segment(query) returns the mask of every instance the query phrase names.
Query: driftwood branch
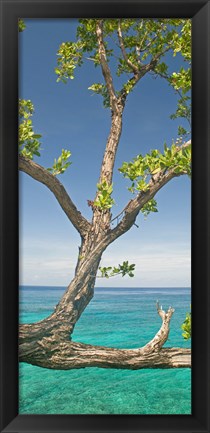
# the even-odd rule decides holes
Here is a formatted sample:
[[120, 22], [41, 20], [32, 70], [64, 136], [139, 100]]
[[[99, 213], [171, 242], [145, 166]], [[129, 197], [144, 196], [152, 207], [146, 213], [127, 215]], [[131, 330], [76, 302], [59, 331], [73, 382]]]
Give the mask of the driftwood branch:
[[49, 190], [53, 193], [61, 207], [64, 211], [71, 222], [80, 234], [81, 236], [85, 236], [85, 235], [91, 226], [89, 222], [83, 217], [74, 204], [66, 191], [64, 187], [58, 179], [43, 167], [33, 161], [28, 159], [23, 156], [19, 156], [19, 170], [23, 171], [29, 175], [34, 179], [42, 183], [49, 188]]

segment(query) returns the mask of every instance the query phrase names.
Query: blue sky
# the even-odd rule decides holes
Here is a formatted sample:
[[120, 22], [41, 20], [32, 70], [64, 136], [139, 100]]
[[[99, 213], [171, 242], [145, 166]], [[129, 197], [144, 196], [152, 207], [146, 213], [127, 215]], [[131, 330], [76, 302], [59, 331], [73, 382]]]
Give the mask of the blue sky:
[[[56, 53], [61, 42], [75, 40], [76, 20], [70, 19], [26, 19], [26, 31], [19, 34], [19, 98], [30, 99], [36, 108], [33, 118], [34, 130], [42, 135], [41, 157], [34, 160], [46, 167], [52, 166], [54, 158], [59, 156], [62, 148], [70, 150], [72, 164], [65, 174], [58, 176], [78, 208], [87, 218], [91, 219], [91, 212], [86, 199], [94, 199], [102, 157], [110, 127], [110, 111], [103, 108], [101, 96], [92, 94], [88, 87], [97, 82], [103, 82], [100, 68], [94, 68], [92, 62], [88, 61], [76, 71], [74, 80], [70, 80], [67, 84], [57, 83], [54, 71], [56, 64]], [[190, 286], [190, 252], [191, 184], [186, 175], [173, 180], [156, 195], [159, 213], [150, 214], [145, 221], [142, 214], [137, 220], [138, 228], [134, 227], [126, 234], [110, 246], [104, 254], [101, 265], [116, 265], [124, 260], [136, 264], [135, 278], [118, 277], [108, 280], [99, 279], [96, 285], [114, 287], [178, 287]], [[53, 196], [48, 189], [21, 172], [20, 182], [20, 283], [27, 285], [40, 285], [67, 286], [74, 274], [80, 238]], [[116, 162], [114, 177], [114, 197], [116, 204], [113, 209], [113, 216], [121, 211], [133, 195], [127, 190], [128, 183], [117, 170], [124, 161], [129, 161], [138, 154], [147, 152], [154, 148], [162, 150], [164, 141], [171, 146], [172, 139], [176, 139], [178, 122], [170, 120], [170, 114], [176, 110], [177, 96], [164, 80], [147, 76], [140, 81], [135, 90], [128, 98], [123, 120], [123, 130]], [[181, 60], [177, 57], [169, 61], [174, 70], [181, 64]]]

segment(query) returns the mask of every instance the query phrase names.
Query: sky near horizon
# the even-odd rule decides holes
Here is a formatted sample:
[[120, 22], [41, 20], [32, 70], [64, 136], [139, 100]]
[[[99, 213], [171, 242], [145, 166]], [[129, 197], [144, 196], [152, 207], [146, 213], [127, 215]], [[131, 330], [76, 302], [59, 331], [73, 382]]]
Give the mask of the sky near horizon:
[[[59, 156], [62, 148], [70, 150], [72, 164], [64, 174], [58, 177], [65, 187], [79, 210], [90, 220], [91, 212], [86, 201], [94, 199], [102, 157], [110, 127], [110, 110], [103, 107], [102, 98], [94, 94], [87, 88], [96, 82], [104, 82], [100, 68], [95, 68], [90, 60], [85, 62], [84, 66], [76, 70], [75, 80], [69, 80], [67, 84], [57, 83], [54, 71], [56, 64], [56, 52], [62, 42], [75, 40], [77, 21], [73, 19], [25, 19], [26, 30], [19, 34], [19, 98], [30, 99], [36, 108], [33, 117], [34, 130], [38, 134], [42, 134], [41, 157], [33, 159], [45, 167], [51, 167], [55, 157]], [[136, 223], [140, 227], [133, 226], [130, 231], [108, 247], [104, 254], [101, 262], [102, 266], [117, 265], [125, 260], [136, 264], [135, 277], [116, 277], [109, 279], [97, 279], [96, 287], [190, 287], [191, 251], [190, 239], [191, 231], [191, 183], [186, 175], [173, 180], [159, 191], [155, 198], [158, 204], [158, 213], [151, 213], [145, 221], [143, 215], [138, 216]], [[63, 286], [68, 285], [74, 274], [80, 238], [53, 196], [47, 188], [24, 173], [20, 173], [19, 189], [20, 229], [20, 285]], [[143, 154], [155, 148], [163, 150], [163, 143], [172, 144], [172, 139], [177, 139], [177, 126], [182, 122], [170, 120], [170, 115], [176, 111], [177, 96], [164, 80], [145, 75], [128, 98], [123, 119], [123, 130], [116, 160], [113, 197], [116, 203], [112, 210], [113, 217], [121, 211], [133, 196], [127, 189], [129, 182], [124, 179], [117, 169], [121, 166], [123, 161], [129, 161], [139, 153]], [[181, 64], [182, 60], [178, 57], [168, 60], [171, 67], [178, 68]]]

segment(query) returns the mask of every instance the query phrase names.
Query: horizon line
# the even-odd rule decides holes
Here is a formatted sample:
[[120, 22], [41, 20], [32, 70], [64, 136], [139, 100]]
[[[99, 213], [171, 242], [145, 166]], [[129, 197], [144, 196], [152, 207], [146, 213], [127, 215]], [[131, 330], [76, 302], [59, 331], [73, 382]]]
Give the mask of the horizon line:
[[[103, 286], [95, 286], [95, 289], [103, 288], [110, 289], [120, 289], [127, 288], [134, 289], [142, 289], [140, 288], [147, 289], [145, 288], [151, 289], [149, 288], [155, 289], [174, 288], [191, 288], [191, 286], [152, 286], [128, 286], [124, 287], [118, 286], [111, 287]], [[19, 284], [19, 287], [23, 286], [36, 287], [47, 287], [58, 288], [58, 287], [62, 288], [66, 288], [69, 286], [65, 286], [53, 285], [55, 286], [49, 285], [43, 285], [25, 284]]]

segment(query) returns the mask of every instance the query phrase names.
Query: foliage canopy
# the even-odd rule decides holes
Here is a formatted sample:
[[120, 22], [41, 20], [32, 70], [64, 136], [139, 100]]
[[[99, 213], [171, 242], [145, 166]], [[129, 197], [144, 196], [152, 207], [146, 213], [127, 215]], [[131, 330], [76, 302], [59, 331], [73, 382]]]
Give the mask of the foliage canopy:
[[[159, 76], [167, 80], [169, 84], [179, 93], [179, 98], [176, 112], [171, 115], [171, 119], [184, 118], [190, 123], [191, 110], [190, 106], [191, 70], [191, 20], [187, 19], [105, 19], [103, 23], [103, 39], [105, 50], [102, 54], [107, 63], [108, 68], [112, 67], [115, 72], [112, 76], [111, 83], [93, 83], [88, 89], [102, 96], [104, 106], [112, 109], [110, 101], [110, 91], [109, 86], [113, 86], [114, 95], [117, 101], [124, 102], [139, 80], [148, 72], [155, 77]], [[155, 148], [145, 155], [138, 154], [131, 162], [124, 162], [119, 171], [127, 178], [131, 179], [131, 185], [128, 189], [133, 193], [147, 192], [150, 179], [159, 172], [165, 172], [172, 168], [177, 175], [184, 172], [190, 176], [191, 166], [191, 144], [179, 151], [179, 147], [184, 141], [188, 133], [181, 124], [178, 128], [177, 136], [182, 136], [170, 146], [165, 143], [163, 153]], [[96, 67], [101, 66], [102, 59], [99, 53], [97, 27], [100, 20], [94, 19], [80, 19], [77, 31], [76, 40], [64, 42], [60, 45], [57, 54], [57, 66], [55, 70], [58, 81], [66, 82], [74, 78], [76, 68], [82, 66], [85, 61], [91, 60]], [[31, 117], [35, 108], [30, 100], [21, 100], [19, 106], [20, 119], [19, 132], [19, 144], [20, 154], [31, 159], [35, 156], [40, 156], [40, 141], [41, 135], [34, 133]], [[110, 197], [114, 186], [104, 179], [97, 184], [98, 192], [93, 205], [104, 211], [111, 208], [115, 201]], [[71, 152], [63, 149], [61, 154], [49, 170], [54, 176], [64, 173], [70, 164], [69, 159]], [[173, 57], [181, 54], [186, 64], [186, 68], [182, 67], [177, 71], [169, 71], [166, 55], [170, 51]], [[157, 211], [156, 203], [153, 198], [141, 211], [146, 214]], [[19, 30], [23, 31], [25, 27], [24, 20], [19, 20]], [[116, 91], [112, 82], [116, 83]]]

